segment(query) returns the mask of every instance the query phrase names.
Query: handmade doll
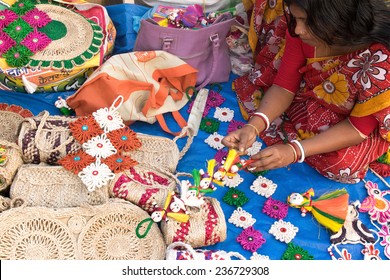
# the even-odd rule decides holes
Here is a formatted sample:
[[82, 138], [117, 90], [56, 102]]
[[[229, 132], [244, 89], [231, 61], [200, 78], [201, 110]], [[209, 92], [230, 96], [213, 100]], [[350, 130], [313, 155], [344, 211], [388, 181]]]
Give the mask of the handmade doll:
[[300, 208], [303, 217], [307, 212], [311, 212], [316, 220], [322, 225], [334, 232], [338, 232], [342, 227], [348, 214], [349, 196], [345, 189], [336, 190], [332, 192], [323, 195], [318, 198], [313, 200], [314, 192], [312, 188], [306, 192], [302, 194], [297, 193], [293, 193], [288, 197], [287, 201], [290, 206], [296, 208]]

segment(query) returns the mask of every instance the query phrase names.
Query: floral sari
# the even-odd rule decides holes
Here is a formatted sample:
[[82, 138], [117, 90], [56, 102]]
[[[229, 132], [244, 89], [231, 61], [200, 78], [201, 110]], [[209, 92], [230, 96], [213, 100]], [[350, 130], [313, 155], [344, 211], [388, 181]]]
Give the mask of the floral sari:
[[[372, 115], [378, 120], [379, 126], [360, 144], [333, 152], [307, 157], [305, 161], [323, 175], [331, 179], [345, 183], [357, 183], [364, 177], [371, 163], [373, 163], [389, 149], [390, 133], [390, 73], [389, 50], [381, 44], [373, 44], [367, 49], [350, 54], [335, 57], [307, 59], [307, 64], [299, 70], [303, 76], [299, 91], [295, 95], [293, 102], [282, 117], [274, 121], [269, 129], [260, 136], [268, 146], [294, 139], [303, 139], [311, 137], [325, 130], [350, 116], [362, 117]], [[383, 165], [373, 164], [379, 173], [386, 176], [387, 166]]]

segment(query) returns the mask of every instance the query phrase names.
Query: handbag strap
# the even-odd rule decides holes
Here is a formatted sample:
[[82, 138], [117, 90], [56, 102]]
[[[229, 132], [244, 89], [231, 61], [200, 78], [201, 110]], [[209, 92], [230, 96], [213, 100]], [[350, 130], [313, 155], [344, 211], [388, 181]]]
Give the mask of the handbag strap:
[[[210, 73], [205, 80], [201, 84], [196, 87], [197, 90], [204, 88], [205, 86], [209, 84], [216, 71], [217, 65], [217, 53], [219, 49], [220, 45], [220, 40], [219, 35], [216, 33], [212, 35], [209, 38], [212, 44], [212, 57], [213, 55], [212, 61], [212, 65]], [[173, 41], [173, 38], [169, 37], [164, 37], [163, 40], [162, 50], [169, 52], [169, 50]]]

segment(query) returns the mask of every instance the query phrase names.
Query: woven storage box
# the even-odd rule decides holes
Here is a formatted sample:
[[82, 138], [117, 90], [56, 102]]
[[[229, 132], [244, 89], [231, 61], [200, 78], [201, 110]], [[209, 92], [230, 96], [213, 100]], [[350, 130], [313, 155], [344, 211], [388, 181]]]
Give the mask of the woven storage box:
[[177, 190], [178, 182], [173, 175], [163, 171], [158, 171], [151, 167], [147, 167], [141, 164], [139, 164], [134, 167], [124, 172], [118, 173], [116, 175], [109, 185], [109, 190], [110, 196], [124, 199], [137, 205], [149, 213], [152, 212], [155, 204], [160, 207], [163, 207], [168, 194], [173, 191]]
[[1, 162], [0, 167], [0, 191], [7, 189], [11, 184], [18, 169], [23, 163], [22, 154], [21, 149], [15, 144], [5, 140], [0, 140], [0, 158]]
[[94, 192], [90, 192], [78, 176], [65, 169], [61, 166], [52, 166], [45, 164], [24, 164], [19, 169], [14, 179], [10, 188], [10, 199], [21, 198], [27, 206], [62, 207], [72, 207], [81, 206], [85, 204], [98, 205], [106, 203], [109, 200], [108, 187], [97, 188]]
[[70, 260], [74, 259], [97, 260], [159, 260], [165, 258], [165, 245], [160, 231], [157, 225], [153, 224], [150, 230], [151, 234], [141, 239], [136, 236], [135, 229], [140, 222], [150, 216], [140, 208], [130, 203], [123, 201], [111, 200], [106, 204], [98, 206], [63, 208], [55, 209], [43, 207], [20, 207], [11, 209], [0, 214], [0, 259], [4, 260], [15, 259], [23, 259], [36, 260], [49, 259]]
[[168, 245], [174, 242], [183, 242], [195, 248], [212, 245], [225, 240], [226, 238], [226, 221], [222, 209], [218, 200], [214, 198], [204, 197], [205, 201], [200, 208], [192, 207], [188, 207], [188, 213], [190, 217], [188, 222], [179, 222], [171, 218], [168, 222], [161, 222], [161, 230], [163, 234], [166, 245]]
[[142, 145], [139, 149], [124, 153], [126, 155], [128, 155], [139, 163], [147, 165], [156, 167], [160, 169], [164, 169], [174, 174], [181, 156], [179, 149], [176, 143], [176, 139], [172, 140], [168, 138], [159, 136], [154, 136], [145, 134], [137, 133], [137, 138], [141, 141]]
[[32, 163], [37, 164], [42, 162], [50, 164], [57, 164], [57, 161], [69, 153], [77, 151], [81, 149], [81, 145], [71, 136], [71, 132], [69, 128], [69, 123], [78, 119], [77, 118], [64, 116], [52, 116], [46, 111], [42, 111], [39, 115], [30, 118], [26, 118], [21, 125], [21, 127], [18, 139], [18, 144], [21, 148], [23, 153], [23, 159], [25, 163]]

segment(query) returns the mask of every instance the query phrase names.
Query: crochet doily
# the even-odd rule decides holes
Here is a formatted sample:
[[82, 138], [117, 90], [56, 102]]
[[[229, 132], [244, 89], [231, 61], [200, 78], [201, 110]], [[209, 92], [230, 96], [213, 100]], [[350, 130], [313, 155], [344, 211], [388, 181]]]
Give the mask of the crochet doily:
[[108, 203], [98, 206], [65, 208], [25, 207], [13, 208], [0, 214], [0, 259], [6, 260], [11, 259], [57, 259], [61, 260], [76, 259], [101, 260], [162, 260], [165, 256], [165, 245], [160, 231], [157, 225], [153, 224], [147, 237], [140, 239], [136, 236], [135, 229], [141, 220], [150, 217], [147, 213], [133, 204], [117, 200], [112, 200]]

